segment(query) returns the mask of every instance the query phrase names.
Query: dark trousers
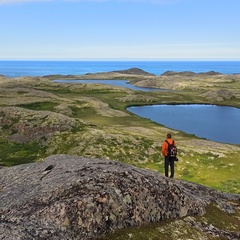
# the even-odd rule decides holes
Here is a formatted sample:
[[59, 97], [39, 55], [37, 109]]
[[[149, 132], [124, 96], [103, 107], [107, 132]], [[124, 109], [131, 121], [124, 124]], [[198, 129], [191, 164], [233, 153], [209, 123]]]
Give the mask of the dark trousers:
[[165, 172], [165, 176], [168, 177], [169, 168], [169, 164], [170, 166], [171, 173], [170, 178], [173, 178], [174, 176], [174, 158], [168, 157], [165, 156], [164, 159], [165, 160], [164, 164]]

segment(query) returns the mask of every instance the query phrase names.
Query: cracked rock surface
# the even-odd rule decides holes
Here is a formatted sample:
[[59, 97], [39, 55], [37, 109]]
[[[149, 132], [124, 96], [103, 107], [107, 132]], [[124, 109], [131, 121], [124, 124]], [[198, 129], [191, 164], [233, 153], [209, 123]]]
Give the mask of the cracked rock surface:
[[43, 162], [21, 165], [9, 168], [4, 167], [0, 169], [0, 239], [75, 239], [96, 239], [109, 233], [116, 229], [156, 222], [166, 219], [174, 219], [187, 216], [203, 216], [207, 206], [214, 202], [224, 211], [228, 213], [235, 212], [236, 204], [232, 204], [240, 199], [240, 195], [226, 194], [200, 185], [173, 179], [169, 179], [156, 172], [138, 168], [114, 161], [76, 157], [68, 155], [56, 155], [46, 158]]

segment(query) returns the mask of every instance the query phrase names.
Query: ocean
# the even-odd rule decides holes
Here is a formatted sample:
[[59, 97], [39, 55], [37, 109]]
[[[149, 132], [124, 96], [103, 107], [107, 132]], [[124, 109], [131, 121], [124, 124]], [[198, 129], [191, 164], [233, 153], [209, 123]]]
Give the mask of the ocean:
[[69, 74], [74, 75], [80, 75], [90, 73], [105, 72], [117, 70], [125, 70], [131, 68], [139, 68], [143, 70], [153, 74], [160, 75], [167, 71], [191, 71], [197, 73], [203, 72], [214, 71], [219, 72], [223, 74], [235, 74], [240, 73], [240, 61], [0, 61], [0, 74], [9, 77], [34, 76], [43, 76], [56, 74], [67, 75]]

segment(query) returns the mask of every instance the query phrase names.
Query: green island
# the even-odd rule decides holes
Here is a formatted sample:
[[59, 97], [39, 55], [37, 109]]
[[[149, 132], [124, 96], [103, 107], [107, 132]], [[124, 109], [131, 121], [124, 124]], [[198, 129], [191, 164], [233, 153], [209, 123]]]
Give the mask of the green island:
[[[0, 140], [1, 144], [0, 153], [0, 165], [10, 166], [37, 161], [40, 161], [47, 156], [57, 154], [69, 154], [97, 158], [105, 158], [119, 161], [143, 168], [147, 168], [163, 173], [163, 158], [161, 154], [161, 145], [167, 133], [171, 131], [178, 144], [180, 161], [176, 165], [176, 178], [198, 183], [220, 190], [232, 193], [240, 193], [240, 145], [226, 144], [209, 141], [178, 131], [171, 129], [146, 119], [141, 118], [127, 111], [126, 107], [134, 105], [159, 104], [202, 103], [240, 107], [240, 74], [224, 75], [213, 72], [198, 74], [187, 72], [167, 72], [159, 76], [153, 75], [145, 72], [140, 69], [130, 69], [125, 71], [118, 71], [77, 76], [62, 76], [56, 75], [41, 77], [26, 77], [14, 78], [0, 77]], [[170, 90], [149, 92], [135, 91], [125, 88], [99, 84], [57, 83], [53, 82], [53, 79], [126, 79], [137, 86], [165, 88]]]

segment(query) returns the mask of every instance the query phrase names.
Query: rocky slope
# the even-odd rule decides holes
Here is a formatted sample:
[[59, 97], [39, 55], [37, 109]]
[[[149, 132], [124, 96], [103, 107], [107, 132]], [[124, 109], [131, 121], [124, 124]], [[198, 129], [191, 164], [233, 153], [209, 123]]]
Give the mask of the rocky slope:
[[[138, 226], [143, 224], [161, 221], [168, 219], [186, 218], [192, 228], [198, 228], [212, 236], [221, 236], [225, 239], [239, 239], [239, 205], [240, 195], [225, 194], [199, 185], [163, 177], [160, 173], [134, 167], [118, 162], [101, 159], [94, 159], [84, 158], [67, 155], [55, 155], [47, 158], [42, 162], [17, 166], [9, 168], [4, 167], [0, 169], [0, 239], [10, 240], [27, 239], [82, 239], [97, 239], [119, 228], [124, 228], [130, 226]], [[199, 225], [193, 217], [206, 215], [208, 205], [214, 205], [225, 214], [235, 219], [236, 223], [231, 225], [231, 230], [222, 229], [205, 222]]]
[[80, 121], [67, 117], [61, 114], [50, 112], [52, 111], [43, 111], [39, 112], [18, 107], [0, 107], [0, 125], [6, 130], [8, 130], [9, 135], [9, 140], [20, 142], [25, 142], [34, 140], [38, 140], [44, 137], [45, 139], [49, 135], [62, 131], [71, 131], [72, 129], [80, 127], [81, 124]]

